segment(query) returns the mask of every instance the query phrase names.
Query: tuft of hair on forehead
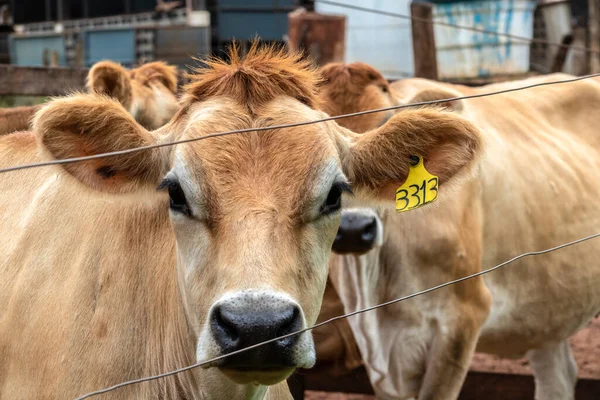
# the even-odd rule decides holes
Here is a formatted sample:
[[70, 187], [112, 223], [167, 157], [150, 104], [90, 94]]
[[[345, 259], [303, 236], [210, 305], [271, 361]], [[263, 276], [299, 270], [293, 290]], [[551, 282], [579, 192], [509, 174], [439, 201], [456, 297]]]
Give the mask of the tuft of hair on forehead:
[[229, 96], [248, 108], [251, 113], [255, 115], [257, 108], [280, 96], [289, 96], [312, 108], [317, 108], [317, 86], [320, 82], [320, 77], [311, 61], [303, 57], [302, 53], [295, 52], [272, 45], [261, 45], [259, 41], [255, 39], [245, 57], [240, 55], [237, 42], [230, 46], [227, 54], [229, 61], [224, 61], [214, 57], [207, 60], [199, 60], [207, 66], [195, 69], [191, 76], [192, 82], [185, 87], [185, 105], [198, 101], [203, 101], [214, 96]]
[[144, 64], [137, 68], [131, 71], [131, 79], [140, 79], [144, 82], [155, 79], [159, 81], [168, 89], [173, 93], [177, 93], [177, 67], [169, 65], [165, 62], [161, 61], [155, 61]]
[[337, 63], [328, 63], [319, 70], [325, 82], [325, 85], [342, 86], [349, 90], [353, 89], [358, 90], [362, 90], [367, 85], [376, 81], [386, 81], [379, 71], [370, 65], [360, 62], [349, 63], [351, 64]]

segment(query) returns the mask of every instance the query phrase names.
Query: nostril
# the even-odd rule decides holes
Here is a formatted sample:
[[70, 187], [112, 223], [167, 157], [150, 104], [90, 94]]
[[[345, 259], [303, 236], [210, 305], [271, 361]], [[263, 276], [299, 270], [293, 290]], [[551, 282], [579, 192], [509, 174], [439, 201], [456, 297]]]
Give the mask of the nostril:
[[234, 318], [221, 308], [216, 308], [214, 311], [214, 321], [216, 326], [218, 330], [232, 342], [237, 342], [239, 338], [239, 331], [236, 323]]
[[377, 223], [375, 218], [373, 218], [371, 222], [365, 226], [362, 233], [361, 232], [361, 237], [364, 242], [374, 242], [377, 234]]
[[[276, 337], [283, 336], [294, 332], [302, 328], [302, 324], [300, 310], [298, 306], [293, 306], [286, 310], [284, 315], [283, 315], [276, 333]], [[286, 347], [297, 340], [293, 337], [279, 339], [278, 343], [282, 346]]]
[[300, 311], [297, 306], [293, 306], [286, 311], [282, 318], [280, 326], [278, 330], [278, 336], [287, 334], [293, 331], [299, 319], [300, 315]]

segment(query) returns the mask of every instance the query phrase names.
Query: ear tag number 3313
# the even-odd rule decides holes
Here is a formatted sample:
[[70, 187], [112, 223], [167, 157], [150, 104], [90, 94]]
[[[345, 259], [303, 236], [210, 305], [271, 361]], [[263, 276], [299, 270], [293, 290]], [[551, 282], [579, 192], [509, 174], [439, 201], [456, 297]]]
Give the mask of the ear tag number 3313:
[[411, 164], [408, 176], [403, 185], [396, 190], [396, 212], [402, 212], [411, 210], [432, 202], [436, 200], [438, 195], [438, 177], [431, 174], [426, 170], [421, 156], [411, 156]]

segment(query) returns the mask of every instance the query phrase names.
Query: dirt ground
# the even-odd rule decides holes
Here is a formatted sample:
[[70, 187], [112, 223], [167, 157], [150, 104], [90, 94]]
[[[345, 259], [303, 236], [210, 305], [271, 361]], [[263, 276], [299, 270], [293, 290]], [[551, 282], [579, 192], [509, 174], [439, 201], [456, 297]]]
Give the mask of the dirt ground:
[[[588, 327], [580, 331], [570, 340], [574, 355], [578, 365], [579, 371], [579, 377], [583, 378], [600, 379], [600, 318], [596, 318]], [[516, 360], [509, 360], [489, 355], [476, 353], [473, 359], [471, 369], [476, 371], [502, 373], [523, 374], [530, 374], [532, 373], [529, 363], [525, 358]], [[374, 400], [374, 396], [356, 395], [339, 393], [307, 392], [305, 399], [310, 400]]]

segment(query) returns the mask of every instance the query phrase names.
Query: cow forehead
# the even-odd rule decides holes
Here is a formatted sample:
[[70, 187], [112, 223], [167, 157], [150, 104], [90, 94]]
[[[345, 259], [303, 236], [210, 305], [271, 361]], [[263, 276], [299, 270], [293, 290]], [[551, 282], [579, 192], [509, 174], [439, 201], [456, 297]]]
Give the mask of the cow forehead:
[[[323, 123], [287, 128], [234, 134], [197, 141], [177, 148], [173, 160], [173, 168], [187, 176], [188, 181], [207, 196], [218, 200], [221, 206], [233, 206], [237, 203], [249, 204], [253, 202], [277, 208], [283, 207], [300, 212], [302, 207], [308, 207], [313, 200], [328, 190], [334, 180], [345, 179], [342, 173], [338, 141], [342, 140], [332, 123]], [[182, 127], [181, 139], [188, 139], [231, 130], [289, 124], [323, 118], [326, 114], [310, 109], [292, 98], [282, 97], [270, 102], [260, 109], [256, 115], [250, 115], [246, 108], [227, 98], [214, 99], [192, 106]]]

